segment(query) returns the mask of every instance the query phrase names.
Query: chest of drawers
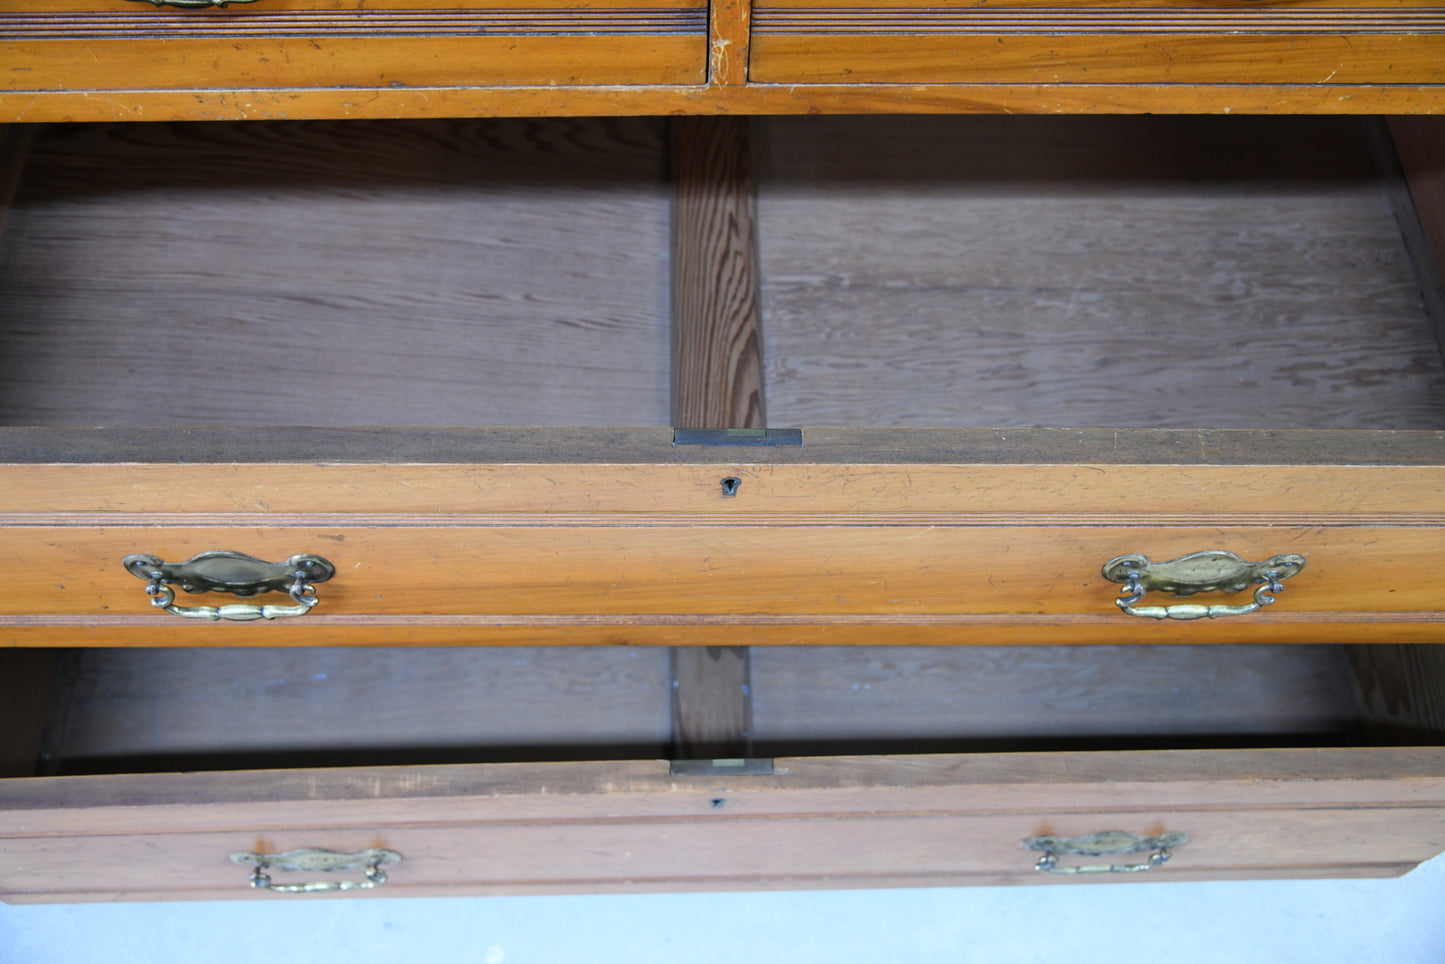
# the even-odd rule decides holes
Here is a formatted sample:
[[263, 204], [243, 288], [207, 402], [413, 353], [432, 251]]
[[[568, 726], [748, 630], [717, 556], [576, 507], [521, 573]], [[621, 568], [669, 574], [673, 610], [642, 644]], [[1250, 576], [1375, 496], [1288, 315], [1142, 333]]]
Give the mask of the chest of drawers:
[[[1053, 836], [1053, 867], [1134, 868], [1173, 878], [1397, 874], [1445, 847], [1439, 702], [1445, 455], [1430, 232], [1438, 230], [1438, 130], [1426, 120], [1394, 122], [1408, 187], [1383, 124], [1351, 118], [1107, 118], [485, 119], [354, 123], [8, 127], [13, 193], [4, 239], [6, 371], [0, 502], [14, 564], [0, 603], [6, 662], [7, 780], [0, 787], [8, 901], [244, 896], [249, 873], [229, 853], [395, 851], [386, 891], [407, 894], [936, 884], [1065, 879], [1033, 868]], [[128, 11], [3, 8], [10, 120], [821, 112], [1128, 111], [1432, 112], [1438, 106], [1435, 8], [1403, 5], [1356, 16], [1326, 6], [1179, 8], [1124, 30], [1117, 10], [1004, 8], [976, 26], [960, 12], [702, 8], [597, 13], [498, 9]], [[140, 553], [178, 563], [207, 550], [326, 557], [336, 570], [303, 617], [216, 622], [159, 613], [121, 559]], [[1244, 615], [1255, 589], [1176, 600], [1156, 587], [1126, 616], [1103, 566], [1124, 555], [1162, 562], [1202, 551], [1304, 562]], [[1248, 43], [1218, 24], [1258, 13], [1264, 24]], [[365, 856], [317, 879], [367, 881]], [[1062, 842], [1107, 831], [1114, 836], [1069, 855]], [[178, 606], [250, 602], [179, 595]], [[273, 882], [309, 879], [276, 863]]]

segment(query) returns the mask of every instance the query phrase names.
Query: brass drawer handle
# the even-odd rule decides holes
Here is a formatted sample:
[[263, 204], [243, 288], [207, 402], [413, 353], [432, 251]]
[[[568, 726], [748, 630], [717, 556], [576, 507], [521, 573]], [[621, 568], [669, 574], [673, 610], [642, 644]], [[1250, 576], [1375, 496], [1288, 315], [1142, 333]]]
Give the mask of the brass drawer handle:
[[[202, 553], [183, 563], [166, 563], [154, 555], [134, 554], [123, 559], [123, 566], [134, 575], [149, 582], [146, 591], [155, 607], [177, 616], [211, 620], [244, 621], [305, 615], [319, 602], [313, 584], [331, 579], [336, 569], [328, 560], [315, 555], [297, 554], [280, 563], [271, 563], [237, 552], [220, 550]], [[245, 597], [273, 591], [288, 592], [295, 605], [258, 605], [238, 603], [219, 606], [180, 606], [175, 604], [175, 590], [171, 583], [178, 583], [187, 593], [222, 592]]]
[[[1191, 554], [1163, 563], [1152, 563], [1146, 556], [1135, 554], [1119, 556], [1103, 565], [1104, 578], [1126, 585], [1115, 602], [1125, 614], [1144, 618], [1188, 620], [1240, 615], [1254, 612], [1275, 602], [1274, 595], [1284, 589], [1281, 581], [1301, 571], [1306, 560], [1298, 554], [1281, 554], [1259, 562], [1247, 562], [1232, 553], [1220, 550], [1208, 550]], [[1238, 593], [1251, 584], [1259, 584], [1251, 603], [1240, 605], [1206, 605], [1190, 604], [1142, 607], [1137, 605], [1150, 590], [1185, 596], [1206, 592]]]
[[[1189, 839], [1187, 833], [1173, 832], [1145, 837], [1122, 831], [1107, 831], [1076, 838], [1063, 838], [1053, 835], [1038, 835], [1027, 838], [1021, 843], [1025, 848], [1043, 852], [1034, 865], [1035, 871], [1064, 875], [1141, 873], [1161, 866], [1171, 858], [1171, 849], [1185, 844]], [[1075, 856], [1098, 856], [1141, 853], [1150, 852], [1146, 860], [1138, 863], [1112, 864], [1058, 865], [1059, 854]]]
[[136, 0], [136, 2], [148, 2], [158, 8], [168, 6], [186, 9], [224, 8], [232, 3], [240, 3], [244, 4], [256, 2], [256, 0]]
[[[280, 893], [306, 893], [344, 891], [376, 888], [387, 882], [387, 874], [380, 868], [401, 861], [401, 855], [394, 850], [372, 848], [358, 853], [341, 853], [327, 850], [306, 848], [278, 854], [265, 854], [254, 852], [236, 852], [229, 855], [232, 862], [253, 867], [249, 880], [250, 887]], [[364, 867], [363, 880], [319, 881], [291, 884], [274, 884], [265, 870], [272, 869], [313, 873], [349, 870]]]

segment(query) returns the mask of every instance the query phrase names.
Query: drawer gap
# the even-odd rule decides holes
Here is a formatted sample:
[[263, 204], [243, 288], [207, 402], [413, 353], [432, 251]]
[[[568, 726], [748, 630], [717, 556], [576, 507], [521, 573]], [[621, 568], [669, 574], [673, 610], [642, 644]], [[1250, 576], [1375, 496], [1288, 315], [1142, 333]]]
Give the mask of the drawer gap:
[[[72, 651], [73, 666], [57, 699], [41, 769], [52, 774], [147, 772], [453, 763], [662, 759], [672, 752], [671, 654], [665, 648], [484, 648], [117, 649]], [[750, 659], [751, 757], [1430, 744], [1441, 734], [1402, 724], [1395, 686], [1415, 676], [1413, 705], [1424, 705], [1442, 673], [1439, 657], [1428, 647], [1139, 645], [1076, 647], [752, 647]], [[1366, 653], [1394, 661], [1366, 675], [1358, 666]]]

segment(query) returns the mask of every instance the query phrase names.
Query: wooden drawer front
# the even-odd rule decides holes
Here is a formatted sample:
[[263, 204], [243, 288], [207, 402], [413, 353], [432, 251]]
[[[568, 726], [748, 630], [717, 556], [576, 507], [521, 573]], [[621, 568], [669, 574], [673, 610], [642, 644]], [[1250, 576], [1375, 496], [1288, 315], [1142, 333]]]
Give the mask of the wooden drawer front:
[[1445, 82], [1445, 6], [1435, 0], [1389, 0], [1361, 5], [1332, 0], [1204, 3], [1192, 0], [947, 0], [915, 4], [882, 4], [865, 0], [764, 0], [754, 12], [750, 80], [765, 83], [1120, 83], [1415, 84]]
[[[1117, 829], [1144, 835], [1181, 831], [1190, 837], [1152, 879], [1393, 875], [1445, 848], [1445, 749], [1200, 751], [914, 757], [779, 759], [771, 776], [673, 776], [665, 763], [527, 764], [12, 780], [0, 782], [0, 891], [7, 901], [248, 897], [247, 870], [229, 862], [228, 853], [316, 847], [347, 852], [382, 846], [402, 853], [380, 894], [579, 892], [942, 885], [1118, 879], [1112, 874], [1054, 877], [1032, 870], [1037, 854], [1020, 843], [1036, 833], [1070, 837]], [[306, 878], [275, 872], [276, 883]]]
[[[777, 526], [367, 525], [317, 527], [21, 528], [8, 534], [10, 551], [27, 560], [27, 568], [8, 581], [0, 605], [5, 631], [88, 628], [180, 644], [361, 641], [411, 631], [472, 632], [474, 642], [518, 642], [517, 635], [553, 630], [568, 642], [645, 640], [699, 629], [710, 643], [721, 632], [738, 642], [791, 642], [818, 634], [861, 632], [915, 642], [980, 641], [991, 633], [1039, 631], [1039, 641], [1077, 641], [1064, 627], [1112, 641], [1360, 641], [1362, 637], [1445, 642], [1445, 624], [1437, 610], [1445, 573], [1445, 530], [1431, 527], [1240, 527], [979, 526], [941, 525]], [[179, 562], [213, 549], [232, 549], [274, 561], [302, 552], [326, 556], [339, 572], [318, 588], [321, 604], [305, 617], [233, 628], [156, 613], [138, 580], [119, 565], [132, 552]], [[1218, 547], [1252, 560], [1295, 551], [1308, 561], [1266, 611], [1193, 623], [1123, 616], [1113, 603], [1121, 587], [1100, 576], [1102, 562], [1129, 552], [1159, 561]], [[1150, 593], [1142, 606], [1249, 602], [1250, 591], [1188, 598]], [[224, 605], [234, 597], [181, 595], [180, 605]]]
[[473, 3], [436, 0], [385, 0], [381, 2], [277, 0], [206, 10], [178, 10], [122, 0], [74, 0], [64, 3], [6, 0], [0, 3], [0, 59], [5, 65], [3, 88], [10, 91], [215, 89], [322, 87], [391, 88], [488, 85], [583, 85], [700, 84], [705, 77], [706, 5], [692, 0], [617, 0], [600, 5], [479, 0]]
[[[741, 448], [673, 443], [669, 430], [462, 430], [448, 433], [290, 430], [276, 435], [147, 432], [135, 436], [160, 454], [172, 445], [197, 459], [193, 464], [127, 464], [125, 435], [11, 431], [16, 462], [0, 468], [0, 519], [17, 566], [0, 592], [0, 632], [24, 645], [239, 645], [433, 642], [724, 644], [838, 642], [1445, 642], [1440, 606], [1445, 537], [1439, 433], [1138, 433], [807, 430], [801, 444]], [[121, 559], [138, 552], [176, 563], [217, 549], [278, 561], [302, 552], [324, 556], [338, 567], [313, 613], [268, 624], [218, 624], [157, 613]], [[1252, 562], [1291, 552], [1306, 558], [1272, 606], [1251, 614], [1189, 622], [1128, 617], [1114, 605], [1121, 588], [1100, 574], [1105, 561], [1130, 553], [1161, 562], [1204, 550], [1224, 550]], [[242, 462], [264, 454], [265, 440], [311, 454], [315, 463], [207, 464], [207, 447], [222, 443]], [[1155, 592], [1142, 605], [1248, 603], [1251, 593], [1206, 593], [1183, 600]], [[449, 446], [478, 460], [470, 464], [411, 464], [413, 451], [445, 452]], [[355, 459], [371, 445], [399, 464], [327, 463], [328, 453], [346, 451]], [[30, 462], [24, 448], [35, 438], [49, 451], [84, 459], [68, 465]], [[1295, 445], [1320, 461], [1288, 464]], [[235, 601], [214, 593], [203, 605]]]

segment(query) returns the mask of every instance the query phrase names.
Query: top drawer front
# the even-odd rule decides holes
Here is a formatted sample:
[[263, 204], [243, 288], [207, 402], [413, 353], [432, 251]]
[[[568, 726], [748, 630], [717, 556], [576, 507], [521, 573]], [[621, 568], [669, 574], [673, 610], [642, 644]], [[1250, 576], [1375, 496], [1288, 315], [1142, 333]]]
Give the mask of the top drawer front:
[[3, 89], [13, 91], [215, 89], [322, 87], [382, 87], [696, 84], [705, 79], [706, 7], [700, 0], [610, 0], [596, 7], [582, 3], [527, 0], [241, 0], [220, 8], [180, 9], [127, 0], [70, 0], [53, 4], [31, 0], [0, 0], [0, 60], [5, 63]]
[[1354, 5], [1336, 0], [1281, 2], [1174, 0], [948, 0], [893, 4], [873, 0], [762, 0], [754, 14], [750, 80], [769, 83], [953, 83], [1428, 84], [1445, 82], [1445, 6], [1435, 0], [1389, 0]]

